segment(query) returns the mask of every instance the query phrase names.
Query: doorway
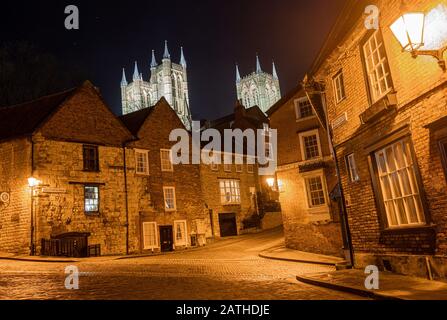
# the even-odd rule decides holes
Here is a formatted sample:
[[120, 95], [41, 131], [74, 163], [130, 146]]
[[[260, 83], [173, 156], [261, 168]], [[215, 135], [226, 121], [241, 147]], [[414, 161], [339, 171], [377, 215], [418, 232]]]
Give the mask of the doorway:
[[173, 227], [171, 226], [161, 226], [159, 227], [160, 237], [160, 242], [161, 250], [162, 252], [166, 252], [173, 251]]
[[221, 213], [219, 215], [220, 235], [221, 237], [236, 236], [238, 235], [237, 230], [236, 214], [234, 213]]

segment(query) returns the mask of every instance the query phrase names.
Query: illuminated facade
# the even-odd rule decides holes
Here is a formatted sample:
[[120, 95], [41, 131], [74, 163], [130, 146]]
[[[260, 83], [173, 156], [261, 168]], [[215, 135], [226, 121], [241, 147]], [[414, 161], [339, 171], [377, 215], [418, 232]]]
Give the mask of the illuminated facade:
[[262, 70], [258, 55], [257, 57], [256, 66], [256, 71], [242, 78], [238, 66], [236, 66], [236, 79], [237, 97], [246, 108], [258, 106], [265, 114], [271, 106], [281, 99], [280, 84], [275, 64], [273, 61], [272, 70], [272, 74], [267, 73]]
[[132, 82], [128, 84], [124, 68], [121, 83], [122, 109], [123, 115], [153, 106], [163, 97], [164, 97], [175, 111], [186, 127], [190, 130], [191, 114], [189, 106], [189, 97], [186, 60], [183, 53], [183, 47], [181, 50], [181, 55], [180, 64], [176, 64], [171, 61], [169, 50], [166, 42], [163, 56], [162, 63], [158, 64], [156, 60], [154, 51], [152, 51], [151, 74], [149, 82], [143, 80], [143, 74], [139, 72], [137, 61], [135, 64]]

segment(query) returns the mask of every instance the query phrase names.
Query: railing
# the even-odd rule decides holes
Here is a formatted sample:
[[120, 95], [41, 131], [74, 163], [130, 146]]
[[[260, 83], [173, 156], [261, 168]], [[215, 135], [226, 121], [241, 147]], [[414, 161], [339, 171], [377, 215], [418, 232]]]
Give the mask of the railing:
[[48, 256], [80, 257], [99, 256], [101, 255], [100, 245], [88, 245], [88, 236], [79, 234], [74, 235], [72, 232], [71, 234], [61, 235], [56, 238], [48, 239], [41, 239], [41, 255]]

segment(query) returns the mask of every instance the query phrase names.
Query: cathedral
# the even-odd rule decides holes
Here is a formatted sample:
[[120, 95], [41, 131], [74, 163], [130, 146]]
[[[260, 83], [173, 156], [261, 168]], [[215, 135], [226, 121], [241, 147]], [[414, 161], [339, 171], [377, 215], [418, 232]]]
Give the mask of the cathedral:
[[238, 98], [246, 108], [257, 106], [265, 113], [269, 110], [268, 109], [281, 99], [279, 79], [277, 73], [275, 64], [273, 61], [273, 66], [272, 74], [267, 73], [262, 70], [258, 55], [256, 58], [256, 71], [242, 78], [239, 71], [239, 68], [236, 64], [236, 80], [237, 96]]
[[191, 129], [191, 113], [189, 105], [189, 96], [187, 74], [187, 66], [182, 47], [181, 52], [180, 64], [172, 63], [167, 43], [165, 41], [165, 48], [161, 64], [157, 63], [154, 50], [152, 52], [152, 60], [150, 65], [151, 69], [149, 81], [144, 81], [143, 74], [139, 72], [137, 61], [135, 64], [132, 82], [128, 84], [124, 68], [123, 71], [121, 84], [122, 106], [122, 111], [123, 115], [145, 108], [153, 106], [163, 97], [167, 100], [171, 107], [175, 110], [187, 129]]

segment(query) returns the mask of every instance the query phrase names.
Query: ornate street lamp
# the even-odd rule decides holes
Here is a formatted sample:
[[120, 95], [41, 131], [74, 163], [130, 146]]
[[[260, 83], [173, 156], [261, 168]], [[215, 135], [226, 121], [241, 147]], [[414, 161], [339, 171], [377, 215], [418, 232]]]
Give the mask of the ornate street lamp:
[[394, 35], [400, 43], [404, 51], [410, 52], [414, 58], [420, 55], [429, 55], [436, 58], [441, 68], [446, 72], [446, 63], [443, 57], [444, 53], [447, 49], [447, 45], [437, 50], [420, 50], [420, 48], [424, 46], [424, 40], [425, 14], [420, 12], [414, 12], [412, 13], [407, 13], [398, 18], [390, 27]]

